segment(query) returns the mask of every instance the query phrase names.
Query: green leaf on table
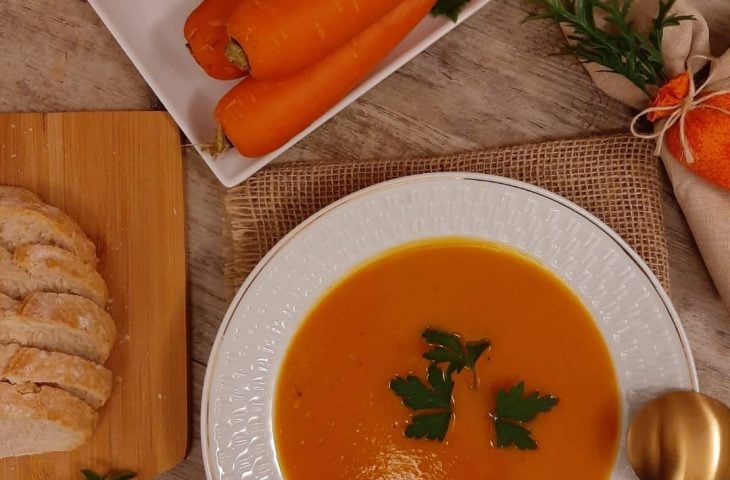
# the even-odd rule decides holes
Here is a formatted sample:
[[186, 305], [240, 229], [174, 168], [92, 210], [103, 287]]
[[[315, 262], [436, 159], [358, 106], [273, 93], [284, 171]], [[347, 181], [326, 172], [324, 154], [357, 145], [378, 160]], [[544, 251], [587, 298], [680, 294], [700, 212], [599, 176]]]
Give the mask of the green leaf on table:
[[410, 438], [436, 440], [443, 441], [448, 430], [453, 412], [452, 394], [454, 385], [451, 373], [440, 368], [432, 363], [428, 368], [427, 375], [428, 386], [418, 377], [414, 375], [409, 375], [404, 378], [398, 376], [391, 380], [390, 385], [391, 390], [400, 398], [405, 406], [419, 413], [411, 418], [405, 430], [405, 435]]
[[85, 469], [81, 471], [82, 475], [84, 476], [86, 480], [103, 480], [103, 477], [93, 471], [86, 469]]
[[460, 13], [470, 0], [438, 0], [430, 12], [434, 16], [438, 16], [442, 15], [448, 17], [454, 22], [456, 22]]
[[558, 404], [559, 399], [551, 394], [541, 396], [539, 392], [534, 392], [527, 395], [524, 394], [524, 381], [521, 381], [507, 391], [501, 389], [497, 392], [496, 401], [496, 411], [492, 415], [497, 435], [497, 447], [504, 448], [510, 446], [514, 446], [521, 450], [537, 448], [537, 443], [532, 437], [530, 431], [522, 424], [531, 421], [538, 415], [549, 411]]
[[130, 471], [119, 471], [121, 472], [117, 472], [110, 476], [109, 480], [129, 480], [137, 477], [137, 473]]
[[120, 471], [107, 475], [103, 476], [89, 469], [85, 469], [81, 471], [86, 480], [129, 480], [137, 477], [136, 473], [128, 470]]

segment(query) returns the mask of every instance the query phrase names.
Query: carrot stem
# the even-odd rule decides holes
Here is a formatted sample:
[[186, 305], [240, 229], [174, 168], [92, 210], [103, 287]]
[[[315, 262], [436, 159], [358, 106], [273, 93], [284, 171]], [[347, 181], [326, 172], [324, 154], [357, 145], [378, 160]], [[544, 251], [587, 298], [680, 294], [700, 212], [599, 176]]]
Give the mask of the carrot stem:
[[248, 60], [244, 51], [242, 47], [235, 40], [231, 39], [228, 43], [225, 48], [225, 55], [228, 60], [239, 68], [244, 71], [248, 70]]
[[244, 71], [229, 61], [225, 51], [229, 39], [226, 25], [233, 11], [238, 7], [242, 0], [203, 0], [201, 4], [189, 14], [184, 27], [184, 36], [187, 42], [187, 47], [195, 60], [207, 74], [216, 79], [227, 80], [238, 78], [244, 76]]
[[216, 133], [214, 141], [211, 143], [203, 145], [203, 150], [209, 153], [214, 159], [226, 151], [231, 147], [231, 143], [226, 136], [224, 131], [221, 125], [218, 125], [216, 129]]
[[259, 0], [241, 0], [227, 22], [228, 36], [237, 41], [245, 52], [251, 75], [260, 79], [282, 79], [316, 63], [344, 45], [398, 6], [403, 0]]

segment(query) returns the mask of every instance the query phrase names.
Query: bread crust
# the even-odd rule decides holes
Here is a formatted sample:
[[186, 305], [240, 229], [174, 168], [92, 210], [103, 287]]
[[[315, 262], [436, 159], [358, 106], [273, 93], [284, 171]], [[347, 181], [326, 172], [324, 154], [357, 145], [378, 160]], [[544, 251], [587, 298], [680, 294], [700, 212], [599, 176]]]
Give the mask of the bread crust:
[[16, 344], [0, 345], [0, 381], [5, 381], [15, 385], [28, 383], [50, 385], [68, 392], [85, 402], [94, 409], [99, 409], [105, 404], [111, 394], [113, 379], [111, 371], [99, 365], [76, 356], [55, 352], [49, 352], [33, 348], [22, 347]]
[[37, 292], [31, 294], [22, 302], [15, 302], [16, 308], [11, 310], [0, 310], [0, 344], [8, 344], [15, 343], [23, 346], [75, 355], [100, 364], [106, 361], [116, 339], [117, 331], [114, 321], [108, 313], [90, 300], [76, 295]]
[[12, 253], [5, 249], [0, 247], [0, 293], [15, 299], [21, 299], [33, 292], [71, 293], [89, 298], [103, 308], [108, 302], [108, 291], [105, 281], [92, 265], [83, 262], [73, 254], [58, 247], [43, 245], [25, 245], [19, 247]]
[[86, 263], [93, 265], [97, 264], [96, 248], [76, 222], [62, 211], [41, 201], [35, 194], [27, 190], [16, 187], [0, 186], [0, 245], [10, 251], [14, 251], [19, 246], [33, 244], [54, 245], [65, 249], [73, 253]]
[[[29, 425], [34, 424], [42, 424], [47, 430], [51, 425], [64, 439], [64, 444], [55, 445], [55, 448], [21, 449], [13, 448], [13, 434], [22, 436], [23, 432], [3, 431], [3, 443], [6, 448], [0, 449], [0, 458], [5, 457], [41, 453], [48, 451], [70, 451], [85, 443], [90, 438], [98, 420], [98, 415], [94, 410], [82, 401], [62, 390], [53, 387], [45, 386], [38, 387], [13, 385], [6, 382], [0, 382], [0, 422], [9, 420], [15, 422], [22, 422]], [[23, 439], [23, 443], [27, 443], [27, 439]]]
[[0, 458], [72, 450], [90, 440], [98, 419], [97, 411], [109, 400], [113, 386], [113, 373], [101, 365], [107, 360], [117, 336], [116, 324], [105, 309], [109, 300], [108, 286], [96, 269], [98, 261], [95, 246], [76, 222], [60, 210], [41, 201], [34, 193], [21, 188], [0, 186], [0, 432]]
[[19, 305], [17, 301], [1, 293], [0, 294], [0, 311], [8, 310], [12, 310], [16, 309]]

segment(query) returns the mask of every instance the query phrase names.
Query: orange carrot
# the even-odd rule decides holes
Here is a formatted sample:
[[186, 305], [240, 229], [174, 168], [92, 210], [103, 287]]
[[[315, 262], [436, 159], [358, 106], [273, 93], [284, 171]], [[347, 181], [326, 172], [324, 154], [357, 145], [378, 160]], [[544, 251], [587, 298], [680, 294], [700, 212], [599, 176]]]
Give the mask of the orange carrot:
[[228, 60], [225, 54], [225, 49], [229, 42], [226, 25], [231, 14], [242, 0], [204, 0], [188, 17], [184, 27], [184, 34], [191, 52], [196, 61], [211, 77], [222, 80], [229, 80], [244, 76], [243, 70]]
[[215, 116], [224, 133], [243, 156], [258, 157], [274, 151], [286, 143], [331, 108], [358, 85], [399, 42], [426, 16], [436, 0], [403, 0], [398, 6], [349, 42], [322, 61], [299, 73], [285, 79], [268, 81], [247, 77], [222, 98], [216, 109]]
[[290, 75], [319, 61], [349, 41], [398, 5], [403, 0], [242, 0], [240, 5], [231, 16], [228, 25], [228, 34], [234, 42], [231, 48], [239, 48], [237, 55], [230, 56], [241, 66], [247, 66], [252, 76], [262, 79], [278, 79]]

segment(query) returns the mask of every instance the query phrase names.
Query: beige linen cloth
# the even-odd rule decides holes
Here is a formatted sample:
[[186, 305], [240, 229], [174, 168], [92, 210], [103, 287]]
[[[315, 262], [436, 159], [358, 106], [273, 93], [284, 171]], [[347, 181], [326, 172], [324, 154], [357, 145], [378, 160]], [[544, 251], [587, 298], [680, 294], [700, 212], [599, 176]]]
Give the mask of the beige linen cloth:
[[[730, 192], [717, 187], [697, 176], [681, 164], [665, 149], [662, 159], [671, 181], [678, 202], [686, 218], [705, 263], [726, 306], [730, 309]], [[673, 10], [680, 15], [693, 15], [696, 20], [683, 22], [678, 26], [665, 28], [663, 37], [662, 50], [665, 62], [665, 71], [669, 79], [687, 71], [687, 59], [698, 55], [710, 57], [710, 30], [706, 19], [714, 15], [730, 16], [728, 5], [719, 5], [730, 0], [678, 0]], [[646, 108], [651, 100], [644, 92], [620, 75], [605, 71], [604, 67], [588, 63], [585, 67], [598, 87], [610, 96], [639, 110]], [[710, 92], [730, 89], [730, 50], [720, 57], [716, 65], [718, 69], [705, 91]], [[656, 14], [659, 0], [636, 0], [631, 12], [632, 19], [638, 27], [646, 26]], [[691, 64], [696, 70], [704, 66], [705, 62], [695, 59]]]

